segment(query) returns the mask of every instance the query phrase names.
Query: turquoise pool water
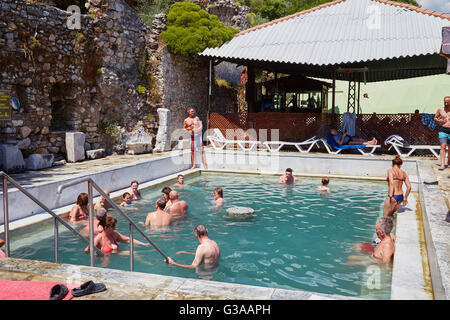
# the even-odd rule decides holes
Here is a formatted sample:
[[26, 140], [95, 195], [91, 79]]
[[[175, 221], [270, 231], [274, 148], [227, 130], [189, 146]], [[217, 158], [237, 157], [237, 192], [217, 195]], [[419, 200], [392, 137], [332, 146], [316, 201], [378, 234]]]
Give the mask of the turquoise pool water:
[[[365, 266], [350, 266], [346, 264], [349, 255], [361, 254], [351, 247], [358, 243], [374, 239], [374, 228], [381, 212], [386, 190], [385, 183], [376, 182], [332, 179], [330, 185], [332, 192], [328, 195], [316, 191], [321, 179], [299, 177], [300, 181], [294, 186], [282, 186], [277, 184], [278, 177], [249, 175], [204, 173], [199, 176], [185, 179], [188, 187], [179, 191], [180, 199], [188, 201], [189, 208], [187, 217], [178, 220], [165, 230], [146, 230], [155, 244], [170, 257], [183, 264], [191, 264], [193, 255], [176, 255], [177, 251], [184, 250], [194, 252], [198, 244], [192, 229], [198, 224], [204, 224], [209, 230], [210, 237], [218, 243], [221, 249], [220, 265], [214, 270], [191, 270], [167, 265], [155, 249], [135, 245], [135, 271], [191, 278], [199, 278], [225, 282], [310, 291], [331, 294], [386, 299], [390, 298], [391, 267], [379, 269], [380, 286], [367, 285], [373, 270]], [[14, 257], [53, 261], [53, 228], [48, 222], [31, 232], [12, 234], [11, 252]], [[89, 256], [83, 253], [85, 244], [60, 227], [60, 262], [74, 264], [89, 265]], [[226, 218], [224, 210], [211, 209], [212, 194], [214, 187], [223, 187], [226, 201], [225, 207], [235, 205], [252, 207], [257, 214], [249, 220], [241, 221]], [[144, 221], [147, 213], [153, 211], [162, 187], [140, 191], [144, 199], [126, 212], [135, 222]], [[96, 257], [96, 266], [129, 270], [128, 245], [119, 243], [121, 253], [104, 258]], [[129, 235], [129, 226], [116, 212], [110, 212], [118, 221], [118, 232]], [[139, 234], [135, 231], [135, 238], [143, 240]], [[172, 180], [167, 186], [174, 185]]]

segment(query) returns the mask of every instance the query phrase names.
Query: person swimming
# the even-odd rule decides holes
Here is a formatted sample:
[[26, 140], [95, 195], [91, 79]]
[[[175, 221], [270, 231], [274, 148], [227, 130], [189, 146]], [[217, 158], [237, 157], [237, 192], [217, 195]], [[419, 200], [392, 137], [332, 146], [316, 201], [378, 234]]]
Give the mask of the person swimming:
[[172, 201], [171, 203], [169, 195], [172, 190], [171, 188], [166, 186], [161, 190], [161, 194], [164, 200], [166, 200], [166, 208], [164, 210], [167, 212], [171, 211], [170, 210], [170, 206], [172, 205]]
[[223, 205], [225, 201], [223, 197], [223, 189], [218, 187], [216, 187], [213, 191], [214, 200], [213, 201], [216, 207], [219, 207]]
[[[99, 201], [95, 203], [94, 208], [95, 211], [100, 210], [98, 209], [102, 207], [105, 208], [107, 210], [113, 207], [112, 206], [107, 200], [106, 202], [106, 200], [102, 195]], [[110, 197], [110, 193], [108, 189], [104, 189], [103, 192], [109, 197]]]
[[76, 204], [73, 206], [69, 214], [69, 221], [72, 222], [76, 222], [82, 220], [86, 220], [89, 215], [88, 204], [89, 199], [87, 193], [80, 193], [77, 198]]
[[122, 195], [123, 202], [119, 205], [123, 207], [127, 207], [135, 205], [136, 204], [132, 202], [132, 195], [130, 193], [126, 192]]
[[186, 185], [184, 183], [184, 176], [181, 174], [180, 173], [177, 177], [177, 183], [176, 183], [172, 186], [179, 189], [181, 189], [185, 188]]
[[[130, 238], [119, 233], [116, 230], [117, 219], [108, 216], [103, 220], [99, 222], [103, 229], [103, 232], [97, 234], [94, 240], [94, 246], [98, 248], [100, 251], [106, 255], [113, 253], [117, 253], [119, 249], [118, 243], [123, 243], [130, 244]], [[147, 247], [151, 245], [148, 243], [144, 243], [138, 240], [134, 239], [133, 243], [138, 245], [142, 245]], [[90, 250], [89, 244], [84, 251], [84, 252], [89, 254]]]
[[330, 192], [330, 190], [328, 186], [328, 185], [330, 181], [328, 177], [323, 177], [321, 181], [322, 185], [317, 187], [317, 190], [321, 191]]
[[190, 254], [195, 256], [193, 261], [191, 265], [187, 265], [179, 264], [169, 257], [164, 262], [181, 267], [191, 269], [196, 268], [202, 264], [209, 265], [213, 265], [217, 263], [220, 257], [220, 249], [217, 243], [209, 238], [208, 231], [206, 227], [202, 225], [197, 225], [194, 229], [194, 233], [196, 237], [200, 244], [199, 244], [195, 253], [184, 251], [178, 251], [177, 254]]
[[138, 181], [134, 180], [131, 183], [131, 193], [130, 191], [131, 196], [131, 200], [139, 200], [141, 199], [141, 195], [139, 190], [138, 189], [139, 185]]
[[182, 216], [187, 214], [188, 205], [187, 205], [186, 201], [182, 200], [179, 200], [179, 196], [177, 191], [173, 190], [169, 192], [169, 198], [172, 204], [171, 205], [168, 210], [169, 213], [173, 216]]
[[278, 181], [279, 184], [284, 184], [288, 185], [292, 184], [298, 180], [293, 174], [293, 170], [291, 168], [287, 168], [285, 171], [285, 174], [280, 177]]

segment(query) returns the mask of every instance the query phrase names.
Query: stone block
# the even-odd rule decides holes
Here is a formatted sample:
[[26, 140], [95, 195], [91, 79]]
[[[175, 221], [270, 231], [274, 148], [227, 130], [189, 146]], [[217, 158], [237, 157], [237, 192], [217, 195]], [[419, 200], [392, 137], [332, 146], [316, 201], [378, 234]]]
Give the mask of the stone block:
[[26, 169], [29, 170], [38, 170], [52, 167], [54, 160], [54, 155], [52, 154], [33, 154], [26, 158], [25, 161]]
[[85, 152], [84, 148], [85, 138], [85, 134], [81, 132], [66, 132], [66, 144], [65, 144], [67, 156], [67, 161], [70, 162], [74, 162], [83, 161], [85, 158]]
[[89, 159], [97, 159], [105, 157], [106, 155], [105, 149], [93, 149], [95, 150], [90, 150], [86, 151], [86, 158]]
[[18, 147], [16, 146], [2, 144], [0, 147], [0, 153], [1, 161], [3, 169], [6, 173], [16, 173], [25, 171], [25, 162], [22, 154]]
[[152, 150], [152, 145], [148, 143], [127, 143], [126, 146], [127, 150], [127, 154], [133, 155], [146, 153], [150, 153]]

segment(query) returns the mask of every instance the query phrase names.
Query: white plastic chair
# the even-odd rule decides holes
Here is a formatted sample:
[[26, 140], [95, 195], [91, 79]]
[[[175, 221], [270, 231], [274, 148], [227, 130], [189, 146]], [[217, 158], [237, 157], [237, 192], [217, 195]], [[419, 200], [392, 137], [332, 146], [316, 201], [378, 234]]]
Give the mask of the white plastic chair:
[[[298, 151], [302, 152], [303, 153], [308, 153], [320, 140], [321, 139], [315, 136], [313, 137], [301, 142], [297, 142], [277, 141], [267, 141], [263, 142], [263, 144], [267, 149], [268, 151], [273, 152], [277, 152], [284, 146], [288, 145], [292, 145], [296, 147]], [[309, 145], [310, 146], [305, 149], [304, 149], [300, 146], [307, 146]], [[270, 147], [274, 145], [278, 147]]]
[[[229, 140], [224, 137], [222, 133], [218, 128], [214, 128], [213, 131], [215, 133], [211, 136], [207, 136], [207, 138], [211, 144], [212, 147], [216, 150], [222, 150], [224, 149], [226, 145], [230, 144], [232, 145], [236, 144], [244, 151], [252, 151], [257, 145], [261, 144], [261, 142], [256, 140]], [[249, 147], [245, 147], [245, 145], [249, 145]]]
[[[407, 157], [417, 150], [427, 150], [431, 152], [435, 157], [440, 158], [439, 151], [441, 147], [438, 145], [411, 145], [404, 140], [401, 136], [397, 135], [391, 135], [386, 139], [384, 143], [389, 146], [388, 151], [393, 147], [398, 154], [403, 157]], [[403, 153], [401, 149], [409, 149], [409, 152]]]

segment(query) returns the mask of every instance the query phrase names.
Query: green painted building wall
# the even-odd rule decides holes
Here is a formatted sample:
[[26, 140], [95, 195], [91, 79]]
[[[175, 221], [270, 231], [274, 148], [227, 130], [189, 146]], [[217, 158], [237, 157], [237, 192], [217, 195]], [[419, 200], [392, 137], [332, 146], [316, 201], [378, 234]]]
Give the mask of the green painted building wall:
[[[417, 108], [422, 113], [435, 113], [438, 107], [443, 107], [443, 100], [445, 96], [450, 96], [450, 75], [443, 74], [439, 75], [400, 80], [369, 83], [365, 84], [361, 82], [360, 101], [361, 113], [372, 113], [374, 112], [382, 114], [413, 113]], [[348, 81], [336, 81], [336, 105], [339, 109], [338, 113], [343, 113], [347, 111], [348, 85]], [[330, 90], [328, 98], [329, 112], [331, 112], [331, 105], [332, 95]], [[367, 92], [368, 98], [362, 97]], [[329, 82], [331, 81], [327, 79], [320, 79]]]

